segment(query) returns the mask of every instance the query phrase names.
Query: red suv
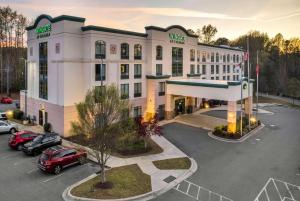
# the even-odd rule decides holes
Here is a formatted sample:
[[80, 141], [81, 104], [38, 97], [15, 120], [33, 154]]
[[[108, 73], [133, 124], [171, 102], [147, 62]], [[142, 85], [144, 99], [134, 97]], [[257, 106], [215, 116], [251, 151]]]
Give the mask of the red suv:
[[83, 164], [86, 162], [87, 154], [86, 152], [81, 150], [77, 150], [73, 148], [66, 147], [59, 145], [57, 146], [51, 147], [45, 150], [40, 157], [38, 161], [38, 167], [43, 171], [51, 173], [58, 174], [60, 173], [62, 169], [76, 164]]
[[6, 104], [12, 104], [13, 100], [11, 98], [7, 97], [3, 97], [0, 101], [1, 103]]
[[24, 131], [17, 132], [11, 135], [11, 136], [8, 143], [11, 148], [15, 149], [20, 151], [25, 143], [29, 142], [36, 138], [38, 135], [38, 134], [31, 131], [27, 131], [23, 130]]

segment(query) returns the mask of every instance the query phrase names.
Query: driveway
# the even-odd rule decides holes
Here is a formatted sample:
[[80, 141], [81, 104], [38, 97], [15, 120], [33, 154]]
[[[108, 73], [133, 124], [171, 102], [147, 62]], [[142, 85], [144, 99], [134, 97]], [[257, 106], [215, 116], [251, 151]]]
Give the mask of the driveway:
[[[271, 201], [280, 200], [278, 193], [283, 197], [293, 198], [287, 193], [290, 191], [295, 200], [300, 200], [300, 135], [299, 128], [300, 110], [284, 107], [271, 107], [267, 109], [275, 113], [272, 115], [260, 115], [259, 117], [266, 126], [255, 135], [249, 138], [242, 143], [228, 143], [217, 141], [208, 137], [207, 130], [188, 126], [176, 123], [164, 125], [164, 136], [184, 152], [195, 159], [198, 164], [198, 168], [197, 172], [176, 188], [164, 194], [156, 199], [157, 201], [192, 200], [199, 200], [203, 201], [216, 200], [221, 200], [219, 196], [226, 196], [223, 200], [246, 201], [253, 201], [262, 190], [265, 198], [260, 198], [259, 201], [266, 200], [265, 193], [263, 187], [266, 185], [267, 192]], [[269, 179], [273, 178], [296, 185], [287, 189], [280, 189], [276, 191], [275, 186], [272, 179], [268, 184]]]
[[80, 166], [75, 166], [64, 170], [61, 174], [57, 175], [47, 174], [40, 171], [37, 167], [37, 163], [38, 157], [30, 157], [25, 155], [21, 152], [18, 152], [10, 149], [7, 144], [9, 136], [8, 134], [1, 134], [0, 137], [0, 200], [3, 201], [62, 201], [61, 194], [68, 186], [90, 175], [98, 170], [97, 166], [91, 163]]

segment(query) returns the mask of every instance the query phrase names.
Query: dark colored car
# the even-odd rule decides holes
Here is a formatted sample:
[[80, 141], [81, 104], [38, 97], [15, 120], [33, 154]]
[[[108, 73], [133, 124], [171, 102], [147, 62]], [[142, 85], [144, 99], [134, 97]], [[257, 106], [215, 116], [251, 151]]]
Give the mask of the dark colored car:
[[7, 97], [2, 97], [4, 98], [1, 98], [0, 102], [4, 104], [12, 104], [13, 100], [11, 98]]
[[47, 134], [42, 134], [38, 136], [31, 142], [25, 143], [22, 149], [25, 154], [30, 155], [36, 155], [40, 153], [46, 149], [53, 146], [57, 145], [61, 145], [62, 141], [61, 137], [58, 134], [54, 133], [45, 133]]
[[67, 167], [77, 164], [83, 164], [86, 162], [87, 154], [85, 151], [79, 150], [75, 150], [77, 149], [61, 146], [55, 146], [45, 150], [40, 157], [38, 161], [38, 167], [43, 171], [51, 173], [58, 174], [62, 171], [61, 170]]
[[22, 150], [23, 145], [26, 143], [31, 141], [35, 139], [39, 134], [35, 133], [31, 131], [24, 131], [26, 130], [22, 131], [12, 134], [10, 138], [8, 143], [10, 147], [19, 151]]
[[6, 120], [4, 121], [8, 120], [6, 113], [2, 112], [0, 112], [0, 120]]

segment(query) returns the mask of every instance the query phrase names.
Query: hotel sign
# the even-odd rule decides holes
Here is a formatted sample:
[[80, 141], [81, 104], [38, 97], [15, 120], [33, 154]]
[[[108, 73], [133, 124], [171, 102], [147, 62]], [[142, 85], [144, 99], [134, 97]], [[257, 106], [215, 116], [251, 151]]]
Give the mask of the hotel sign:
[[169, 33], [169, 38], [171, 43], [184, 44], [185, 42], [185, 36], [180, 34], [174, 33]]
[[37, 38], [41, 38], [50, 36], [50, 31], [51, 33], [52, 28], [51, 24], [47, 24], [36, 28], [35, 31], [36, 35], [37, 33]]

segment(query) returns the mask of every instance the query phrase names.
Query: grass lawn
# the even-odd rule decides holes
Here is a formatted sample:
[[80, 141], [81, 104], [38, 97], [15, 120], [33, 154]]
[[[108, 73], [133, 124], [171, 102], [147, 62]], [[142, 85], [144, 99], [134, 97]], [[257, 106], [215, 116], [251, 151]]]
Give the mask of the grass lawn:
[[99, 176], [96, 177], [72, 189], [71, 194], [75, 196], [82, 197], [100, 199], [118, 199], [130, 197], [139, 195], [147, 193], [152, 190], [151, 185], [151, 180], [150, 176], [142, 172], [138, 165], [134, 164], [135, 165], [131, 165], [114, 168], [106, 171], [107, 181], [112, 182], [114, 187], [110, 189], [97, 189], [99, 188], [94, 189], [94, 185], [101, 181], [100, 180]]
[[191, 166], [191, 162], [189, 158], [185, 157], [181, 158], [177, 158], [161, 160], [157, 161], [153, 161], [153, 164], [159, 169], [163, 170], [180, 169], [189, 169]]

